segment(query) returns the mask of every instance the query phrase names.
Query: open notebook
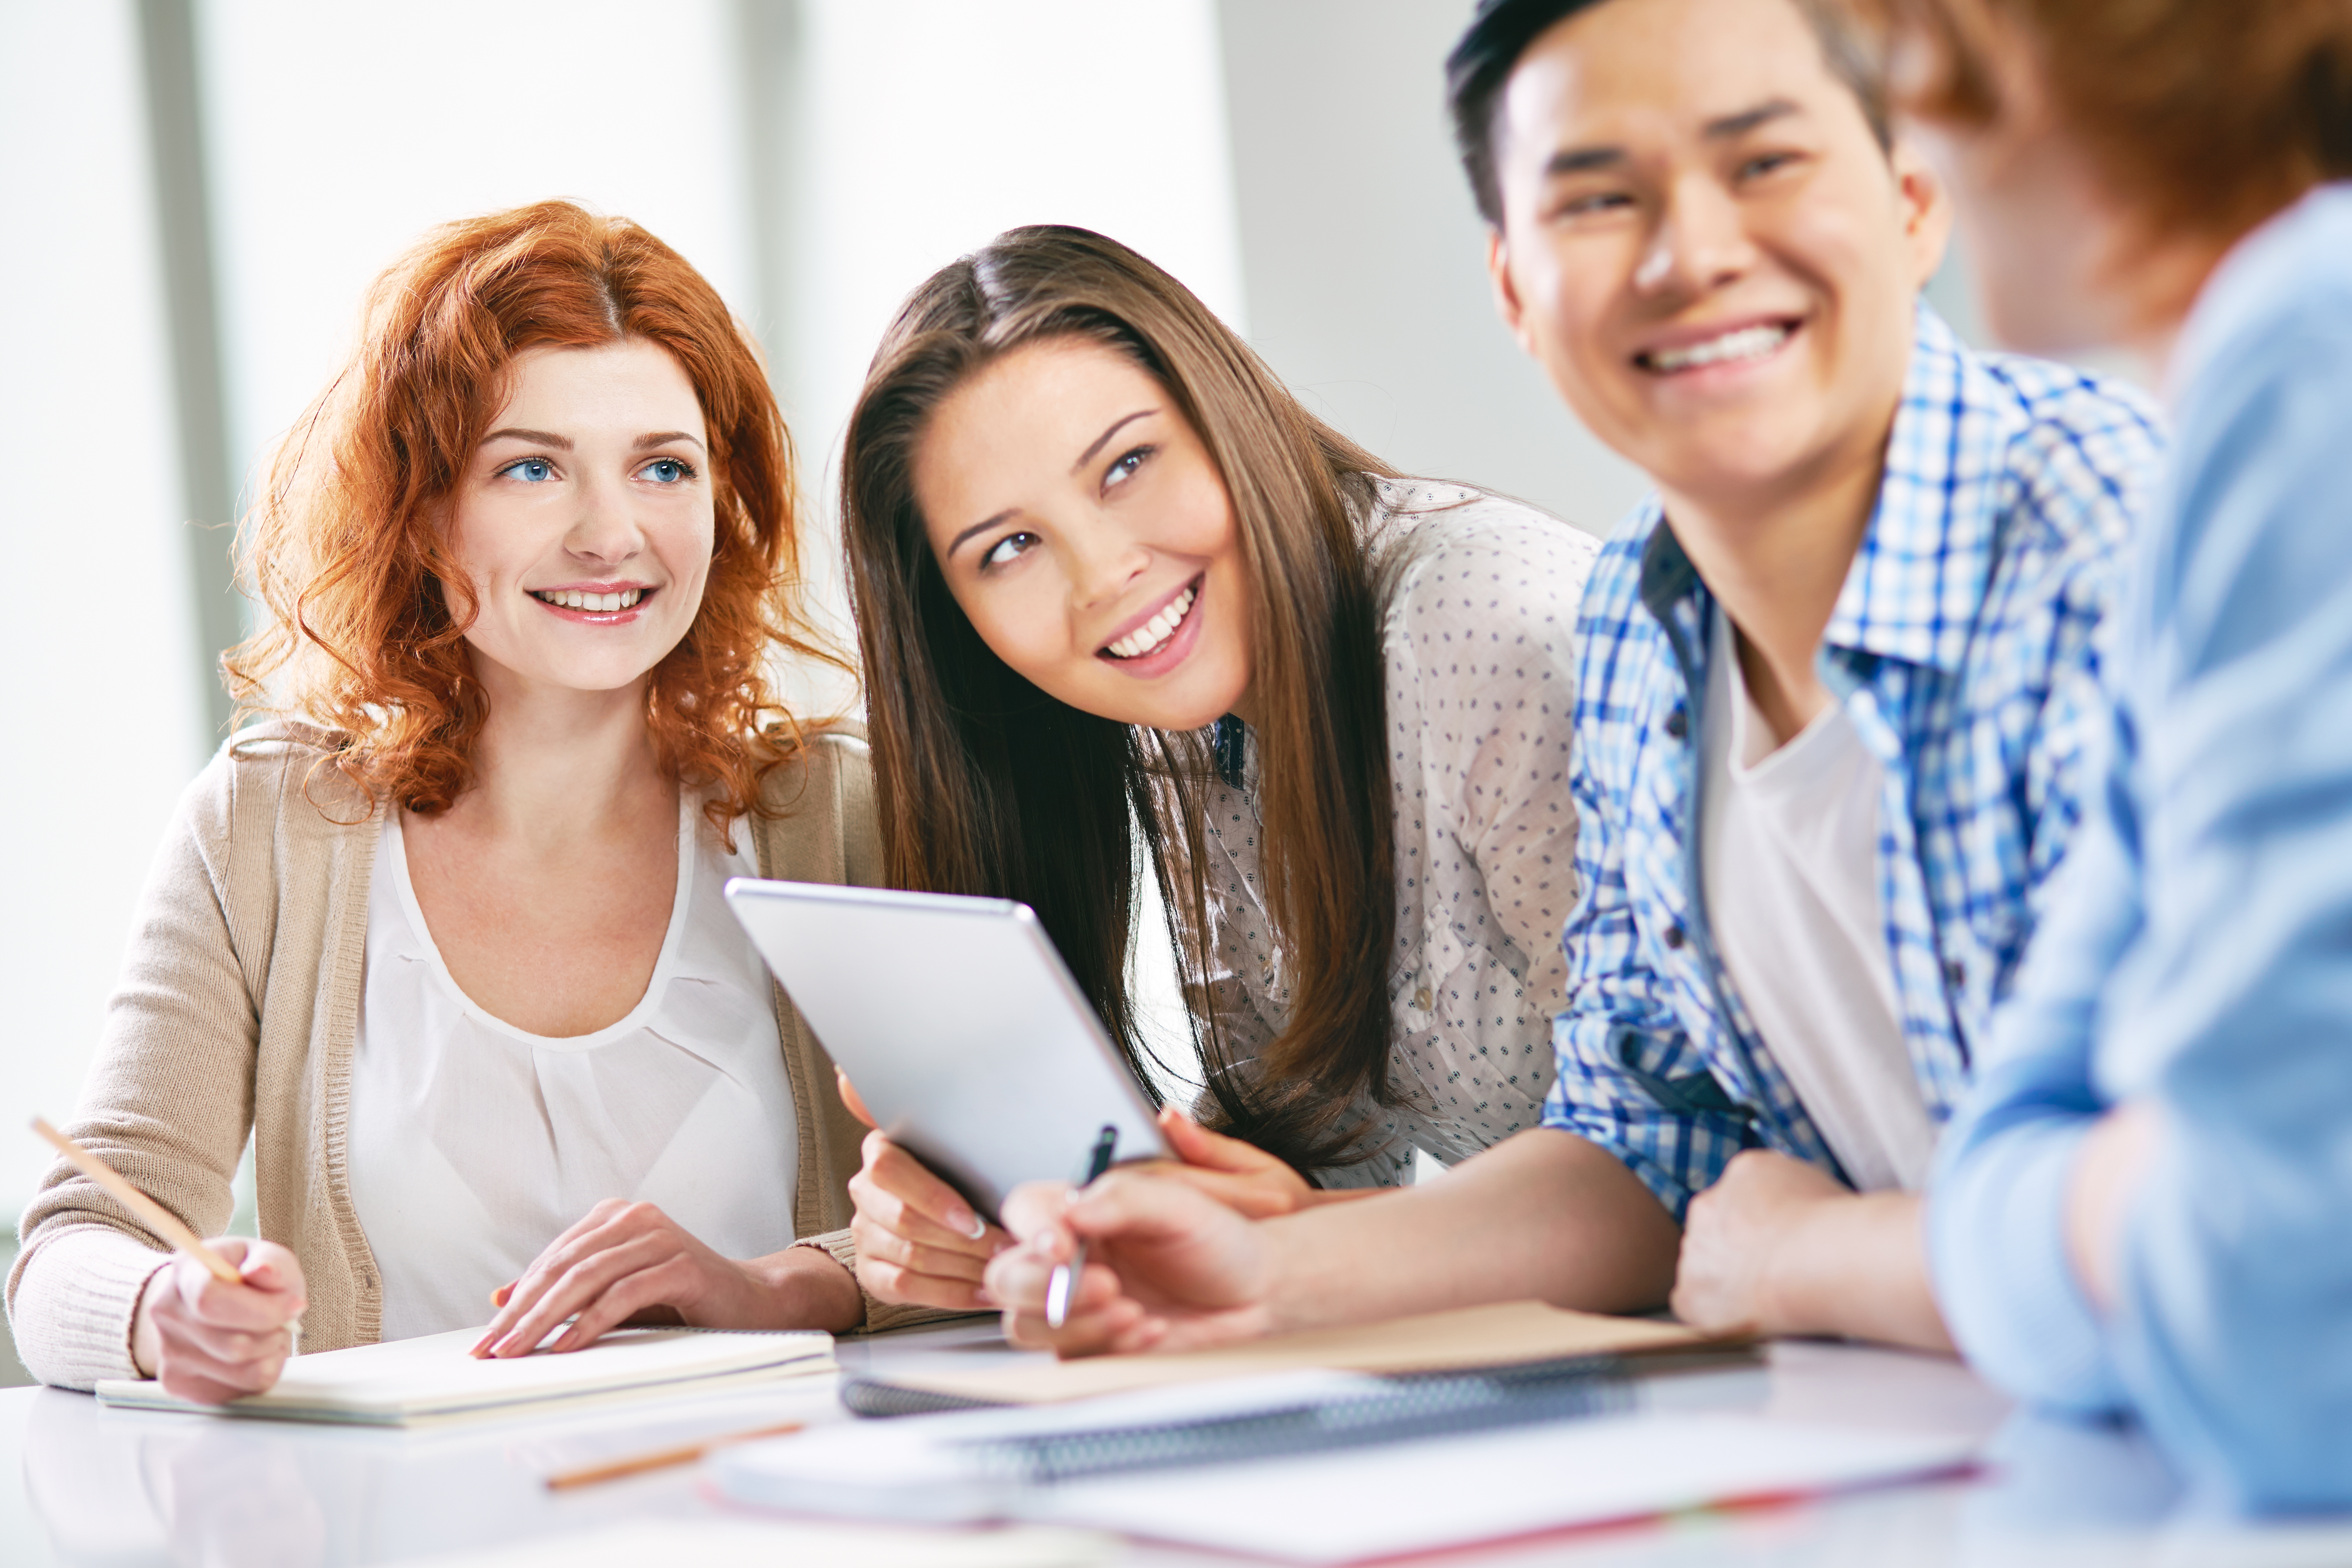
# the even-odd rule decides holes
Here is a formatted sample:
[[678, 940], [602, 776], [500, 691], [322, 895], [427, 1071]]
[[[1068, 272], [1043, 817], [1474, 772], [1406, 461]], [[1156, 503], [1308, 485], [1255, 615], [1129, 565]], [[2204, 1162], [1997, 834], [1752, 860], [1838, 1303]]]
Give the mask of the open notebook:
[[411, 1426], [473, 1417], [520, 1414], [592, 1401], [662, 1396], [835, 1369], [832, 1337], [824, 1332], [730, 1332], [668, 1328], [617, 1331], [587, 1350], [495, 1361], [474, 1360], [467, 1352], [482, 1333], [476, 1329], [298, 1356], [271, 1390], [217, 1406], [173, 1399], [153, 1381], [107, 1380], [96, 1385], [99, 1401], [110, 1406], [376, 1426]]

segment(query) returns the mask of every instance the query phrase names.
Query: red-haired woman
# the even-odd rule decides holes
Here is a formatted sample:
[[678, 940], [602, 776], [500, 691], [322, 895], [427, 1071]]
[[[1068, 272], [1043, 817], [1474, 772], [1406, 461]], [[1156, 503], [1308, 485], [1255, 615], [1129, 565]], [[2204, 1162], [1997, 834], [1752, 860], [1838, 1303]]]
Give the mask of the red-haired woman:
[[845, 1224], [858, 1130], [835, 1103], [829, 1065], [718, 899], [730, 874], [871, 882], [879, 864], [865, 746], [850, 734], [795, 725], [763, 672], [772, 652], [819, 655], [800, 610], [788, 438], [753, 349], [707, 281], [635, 225], [551, 203], [451, 226], [432, 235], [376, 284], [356, 356], [292, 432], [248, 525], [244, 562], [273, 623], [227, 660], [241, 703], [268, 721], [237, 735], [189, 789], [153, 869], [73, 1133], [201, 1232], [222, 1229], [247, 1136], [255, 1142], [261, 1240], [219, 1242], [243, 1282], [216, 1283], [60, 1164], [26, 1215], [9, 1307], [26, 1364], [52, 1384], [152, 1374], [179, 1396], [221, 1401], [275, 1382], [299, 1314], [311, 1350], [477, 1326], [500, 1304], [476, 1353], [521, 1354], [576, 1311], [557, 1349], [581, 1346], [633, 1315], [720, 1326], [850, 1327], [863, 1313], [850, 1273], [808, 1240]]

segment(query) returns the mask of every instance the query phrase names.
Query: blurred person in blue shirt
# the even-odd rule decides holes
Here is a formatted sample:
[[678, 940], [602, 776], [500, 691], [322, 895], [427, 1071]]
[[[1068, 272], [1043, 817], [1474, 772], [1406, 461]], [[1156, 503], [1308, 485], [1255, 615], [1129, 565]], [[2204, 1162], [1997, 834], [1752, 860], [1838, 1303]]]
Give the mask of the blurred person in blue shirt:
[[1892, 0], [1921, 116], [1956, 183], [1997, 331], [2044, 352], [2102, 342], [2136, 346], [2162, 370], [2178, 439], [2125, 604], [2093, 807], [1932, 1179], [1932, 1270], [1949, 1326], [1973, 1363], [2017, 1394], [2062, 1409], [2135, 1412], [2192, 1479], [2243, 1508], [2352, 1507], [2352, 5], [2324, 0]]

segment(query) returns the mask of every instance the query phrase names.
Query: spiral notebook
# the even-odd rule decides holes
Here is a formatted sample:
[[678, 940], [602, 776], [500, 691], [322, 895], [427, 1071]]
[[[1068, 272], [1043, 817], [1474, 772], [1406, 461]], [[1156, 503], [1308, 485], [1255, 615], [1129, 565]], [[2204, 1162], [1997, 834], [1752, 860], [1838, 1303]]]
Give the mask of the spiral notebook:
[[940, 1523], [1018, 1521], [1072, 1525], [1300, 1563], [1346, 1563], [1719, 1504], [1824, 1491], [1964, 1469], [1975, 1447], [1970, 1440], [1778, 1419], [1749, 1409], [1689, 1408], [1650, 1401], [1645, 1383], [1591, 1357], [1528, 1366], [1402, 1377], [1323, 1371], [1151, 1390], [1066, 1405], [1001, 1408], [858, 1425], [725, 1450], [712, 1462], [715, 1483], [731, 1500], [793, 1513]]
[[478, 1361], [467, 1352], [482, 1333], [475, 1329], [296, 1356], [271, 1390], [216, 1406], [173, 1399], [154, 1381], [107, 1380], [97, 1384], [98, 1400], [109, 1406], [340, 1424], [405, 1427], [574, 1407], [584, 1403], [670, 1396], [835, 1369], [832, 1337], [820, 1331], [736, 1332], [667, 1328], [617, 1331], [583, 1351]]

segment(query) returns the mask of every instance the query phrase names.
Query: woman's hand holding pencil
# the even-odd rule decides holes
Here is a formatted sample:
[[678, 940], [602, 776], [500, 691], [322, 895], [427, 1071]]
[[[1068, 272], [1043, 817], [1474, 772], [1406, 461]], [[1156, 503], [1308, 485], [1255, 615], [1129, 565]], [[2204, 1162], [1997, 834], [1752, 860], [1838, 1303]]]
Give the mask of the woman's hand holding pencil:
[[141, 1298], [132, 1334], [133, 1356], [142, 1375], [155, 1376], [173, 1397], [219, 1404], [273, 1387], [295, 1348], [295, 1324], [305, 1306], [305, 1280], [291, 1251], [273, 1242], [230, 1237], [213, 1238], [205, 1246], [239, 1271], [235, 1283], [216, 1279], [204, 1265], [183, 1253], [152, 1274]]
[[95, 1154], [37, 1117], [33, 1129], [152, 1232], [173, 1247], [176, 1255], [151, 1275], [140, 1300], [131, 1331], [131, 1352], [139, 1373], [158, 1378], [173, 1397], [216, 1404], [274, 1386], [294, 1348], [299, 1320], [307, 1300], [300, 1266], [289, 1250], [274, 1243], [233, 1237], [199, 1239], [179, 1217], [140, 1191]]

